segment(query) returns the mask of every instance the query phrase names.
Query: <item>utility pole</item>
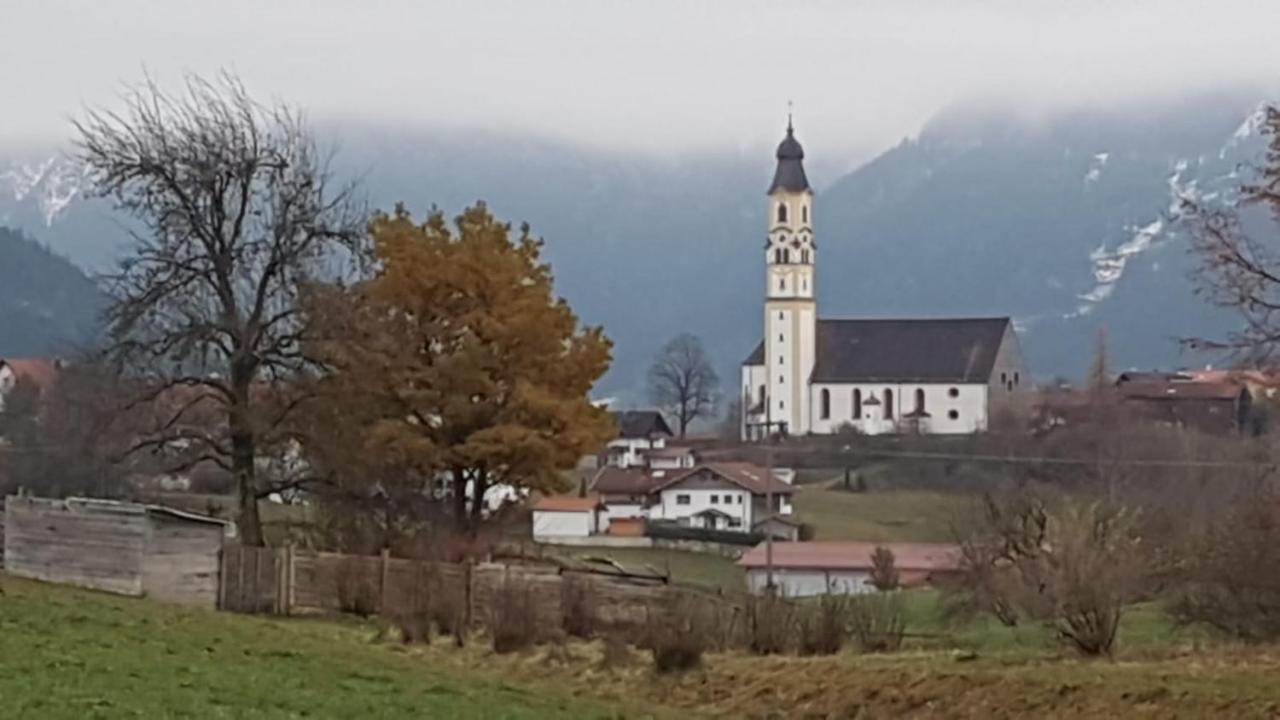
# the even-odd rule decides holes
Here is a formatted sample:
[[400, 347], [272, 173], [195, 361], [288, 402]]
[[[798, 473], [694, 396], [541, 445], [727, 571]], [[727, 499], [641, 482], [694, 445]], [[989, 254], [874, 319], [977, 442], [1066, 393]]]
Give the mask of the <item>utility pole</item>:
[[773, 467], [774, 466], [772, 428], [766, 424], [765, 452], [766, 466], [766, 511], [763, 525], [765, 529], [766, 563], [766, 591], [771, 595], [774, 591], [773, 562], [773, 542], [771, 529], [772, 525], [774, 501], [773, 486]]

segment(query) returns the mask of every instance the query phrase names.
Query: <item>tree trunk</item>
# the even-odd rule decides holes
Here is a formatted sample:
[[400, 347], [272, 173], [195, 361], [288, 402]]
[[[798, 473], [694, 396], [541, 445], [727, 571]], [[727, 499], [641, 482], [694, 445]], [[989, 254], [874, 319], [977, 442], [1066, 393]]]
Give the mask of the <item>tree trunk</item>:
[[451, 470], [453, 489], [453, 512], [456, 531], [465, 531], [468, 526], [466, 480], [464, 468], [454, 466]]
[[486, 475], [485, 470], [478, 470], [473, 485], [472, 502], [470, 510], [470, 515], [469, 530], [473, 533], [479, 528], [483, 521], [482, 512], [484, 505], [484, 497], [487, 490]]
[[257, 547], [264, 545], [258, 509], [254, 460], [254, 439], [252, 433], [243, 427], [244, 423], [233, 419], [231, 436], [233, 473], [237, 490], [239, 513], [237, 523], [241, 544]]
[[230, 411], [231, 464], [238, 498], [238, 516], [237, 523], [241, 544], [253, 547], [263, 546], [264, 542], [258, 508], [255, 461], [256, 455], [256, 439], [249, 420], [252, 372], [233, 362], [231, 371], [234, 404]]

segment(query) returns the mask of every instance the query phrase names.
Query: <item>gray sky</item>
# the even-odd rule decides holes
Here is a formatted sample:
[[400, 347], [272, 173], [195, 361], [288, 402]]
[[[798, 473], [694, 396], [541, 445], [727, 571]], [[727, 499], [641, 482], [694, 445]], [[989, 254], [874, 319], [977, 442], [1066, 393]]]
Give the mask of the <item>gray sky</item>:
[[791, 98], [804, 142], [854, 160], [915, 133], [932, 112], [947, 104], [975, 99], [1011, 103], [1031, 114], [1064, 105], [1141, 102], [1209, 88], [1258, 84], [1271, 89], [1280, 75], [1280, 0], [1091, 0], [755, 2], [751, 0], [607, 2], [444, 2], [256, 0], [0, 0], [0, 140], [60, 140], [68, 135], [66, 118], [86, 103], [111, 105], [123, 82], [140, 79], [144, 68], [168, 85], [187, 71], [210, 73], [224, 67], [239, 72], [255, 95], [280, 97], [306, 107], [316, 119], [368, 119], [423, 126], [443, 125], [523, 130], [597, 145], [673, 153], [695, 148], [750, 149], [776, 141]]

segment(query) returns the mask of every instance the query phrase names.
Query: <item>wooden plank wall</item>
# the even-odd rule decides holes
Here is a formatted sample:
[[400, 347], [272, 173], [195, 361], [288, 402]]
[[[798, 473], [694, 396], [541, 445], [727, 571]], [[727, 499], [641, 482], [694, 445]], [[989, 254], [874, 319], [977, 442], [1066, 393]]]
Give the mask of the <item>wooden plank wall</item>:
[[143, 554], [142, 577], [143, 592], [149, 597], [164, 601], [213, 608], [217, 605], [219, 576], [219, 557], [224, 531], [221, 525], [187, 520], [153, 512], [150, 516], [150, 540]]
[[138, 506], [115, 504], [65, 502], [56, 500], [12, 496], [6, 499], [4, 551], [6, 572], [20, 576], [132, 595], [143, 594], [142, 559], [147, 536], [147, 518], [145, 510]]
[[[697, 601], [717, 617], [716, 624], [730, 634], [742, 611], [733, 600], [697, 590], [588, 573], [564, 572], [545, 566], [486, 564], [479, 565], [439, 563], [378, 556], [358, 556], [300, 551], [289, 548], [245, 548], [226, 546], [222, 568], [223, 609], [265, 613], [351, 613], [395, 618], [426, 612], [439, 622], [442, 613], [477, 628], [489, 625], [500, 592], [516, 592], [533, 605], [538, 626], [551, 634], [563, 627], [566, 602], [586, 603], [593, 627], [613, 632], [642, 633], [654, 617], [661, 618], [677, 602]], [[574, 601], [570, 593], [582, 593]]]

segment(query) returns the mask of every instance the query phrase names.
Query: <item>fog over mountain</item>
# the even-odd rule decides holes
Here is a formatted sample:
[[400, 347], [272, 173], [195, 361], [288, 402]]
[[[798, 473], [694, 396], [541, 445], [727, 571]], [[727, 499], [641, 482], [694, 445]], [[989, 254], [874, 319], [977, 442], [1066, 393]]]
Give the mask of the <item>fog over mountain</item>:
[[[1098, 326], [1108, 327], [1117, 366], [1162, 367], [1206, 362], [1179, 354], [1173, 337], [1226, 332], [1235, 319], [1192, 296], [1185, 245], [1177, 224], [1177, 197], [1190, 193], [1228, 200], [1244, 163], [1256, 159], [1262, 146], [1253, 125], [1258, 95], [1218, 93], [1127, 111], [1082, 110], [1029, 117], [1014, 108], [959, 107], [939, 113], [919, 132], [847, 175], [829, 172], [841, 162], [797, 129], [819, 181], [815, 210], [820, 314], [827, 317], [1010, 315], [1017, 321], [1032, 368], [1040, 378], [1082, 373]], [[737, 365], [759, 338], [763, 275], [764, 193], [774, 165], [771, 151], [688, 154], [675, 158], [589, 148], [536, 137], [491, 132], [427, 131], [376, 124], [321, 126], [322, 137], [337, 142], [336, 173], [361, 179], [372, 206], [389, 208], [401, 200], [419, 215], [435, 204], [451, 214], [481, 198], [504, 220], [529, 222], [542, 237], [561, 292], [588, 323], [603, 324], [616, 343], [614, 366], [598, 393], [642, 404], [644, 368], [663, 341], [681, 331], [702, 335], [730, 389], [737, 385]], [[20, 155], [0, 152], [0, 224], [15, 225], [86, 267], [100, 269], [125, 241], [123, 226], [99, 200], [84, 200], [80, 176], [55, 154]]]

